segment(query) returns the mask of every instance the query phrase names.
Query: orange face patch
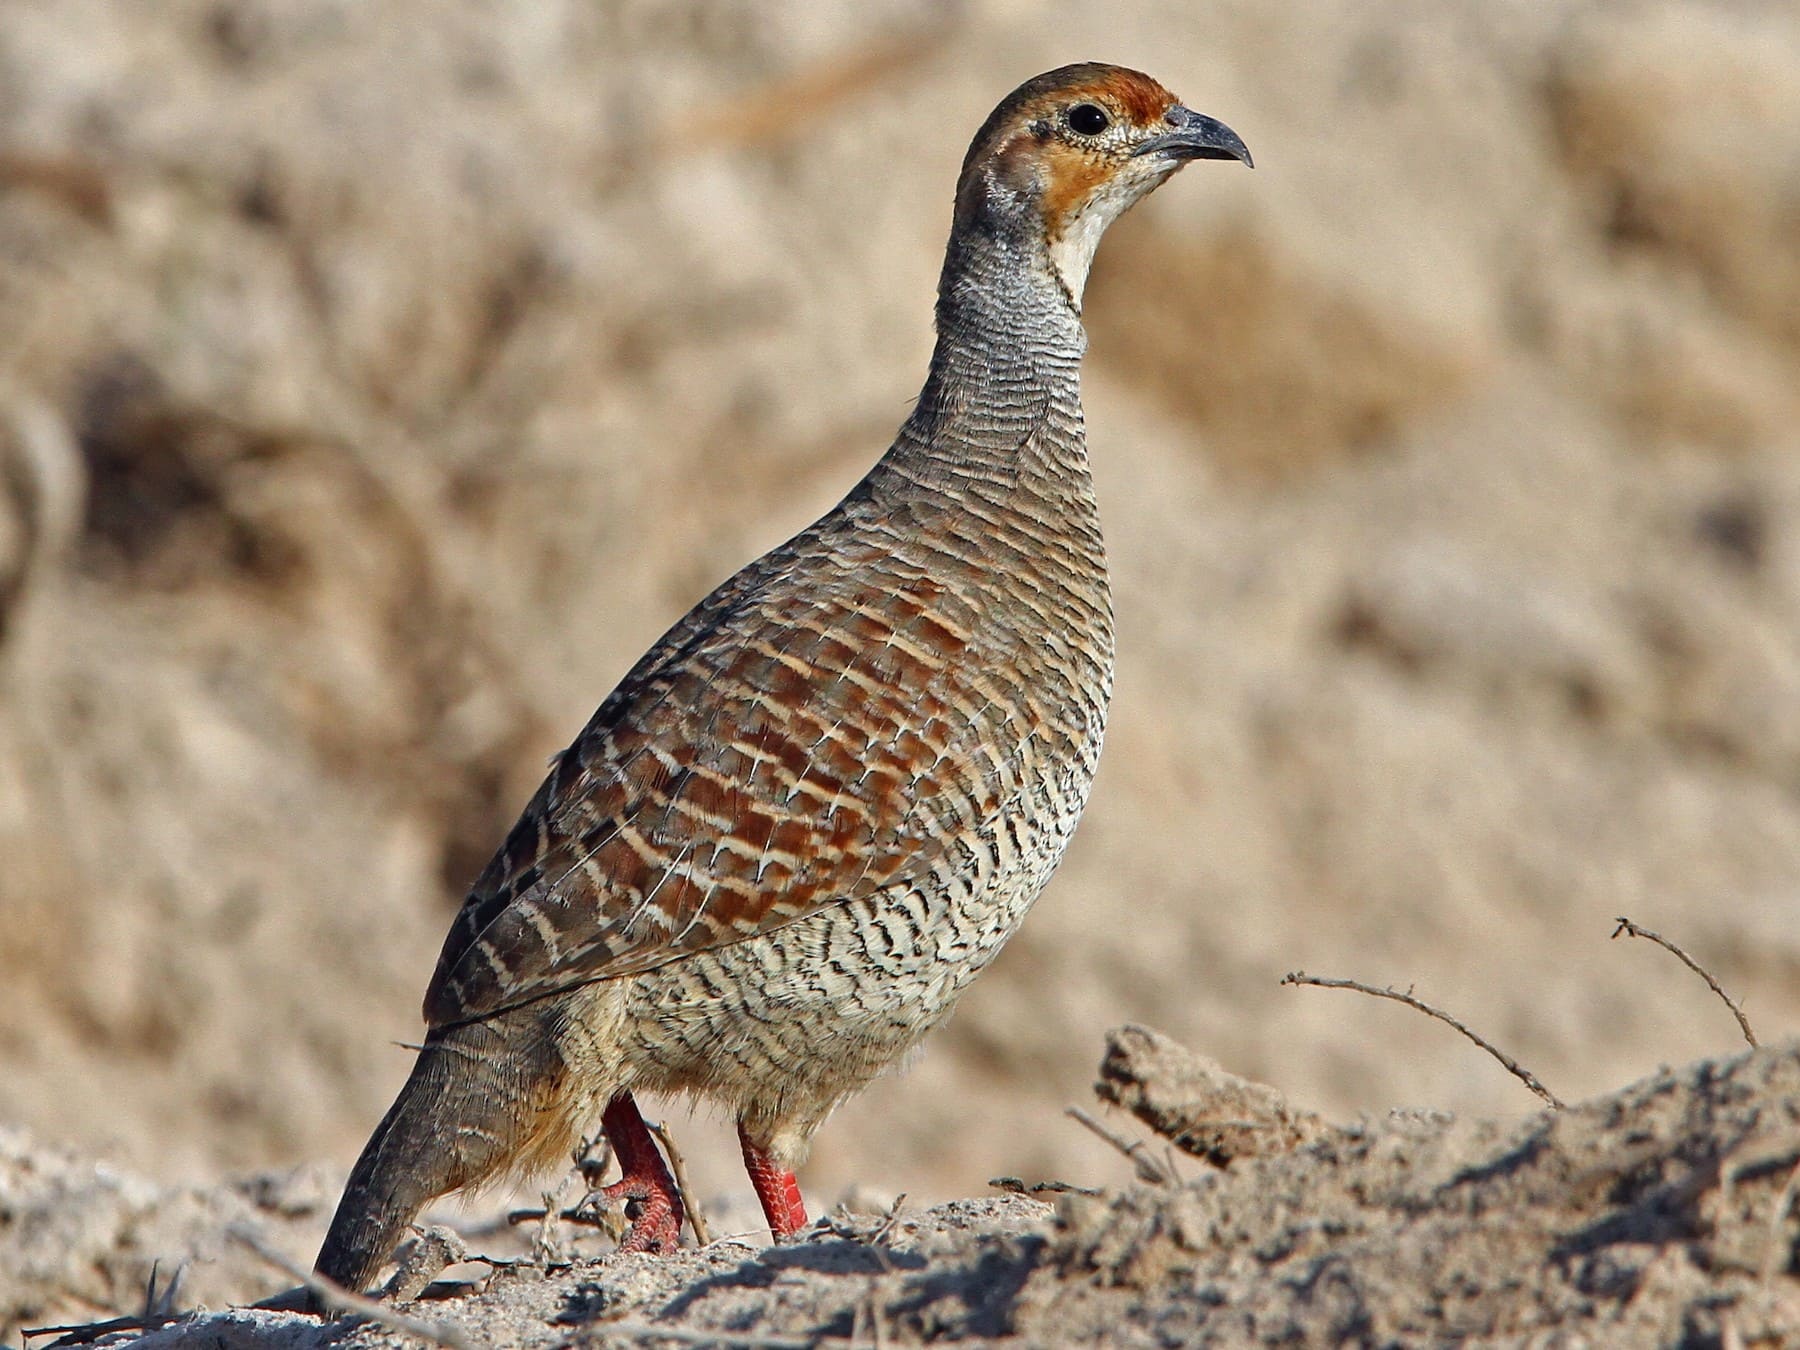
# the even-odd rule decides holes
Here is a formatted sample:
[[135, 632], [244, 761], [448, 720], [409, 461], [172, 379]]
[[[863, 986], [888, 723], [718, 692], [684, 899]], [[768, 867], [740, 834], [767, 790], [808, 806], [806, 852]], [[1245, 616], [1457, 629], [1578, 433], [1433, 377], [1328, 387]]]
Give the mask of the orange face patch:
[[1116, 172], [1116, 167], [1103, 155], [1057, 142], [1050, 142], [1040, 153], [1047, 179], [1041, 206], [1047, 234], [1052, 241], [1059, 237], [1067, 223], [1074, 218], [1096, 190]]
[[1021, 197], [1034, 195], [1051, 242], [1061, 237], [1105, 182], [1121, 170], [1120, 158], [1106, 152], [1104, 140], [1092, 147], [1068, 135], [1063, 120], [1070, 108], [1087, 101], [1101, 107], [1111, 119], [1147, 130], [1158, 127], [1178, 100], [1157, 81], [1135, 70], [1093, 63], [1069, 66], [1041, 75], [1019, 87], [994, 110], [970, 146], [958, 186], [957, 220], [964, 225], [979, 215], [993, 186]]

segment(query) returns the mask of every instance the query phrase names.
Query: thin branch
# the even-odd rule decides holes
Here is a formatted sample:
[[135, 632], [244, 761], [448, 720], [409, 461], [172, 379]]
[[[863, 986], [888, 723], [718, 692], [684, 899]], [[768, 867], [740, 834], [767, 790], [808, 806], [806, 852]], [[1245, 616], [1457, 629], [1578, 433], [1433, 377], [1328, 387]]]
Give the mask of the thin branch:
[[1564, 1109], [1564, 1104], [1537, 1077], [1511, 1057], [1452, 1016], [1415, 997], [1410, 990], [1404, 992], [1388, 988], [1378, 988], [1358, 981], [1315, 977], [1296, 971], [1285, 975], [1280, 983], [1284, 985], [1309, 985], [1315, 987], [1352, 990], [1376, 997], [1396, 1001], [1449, 1025], [1489, 1054], [1534, 1093], [1554, 1109]]
[[849, 1212], [840, 1206], [827, 1215], [824, 1222], [831, 1235], [846, 1241], [855, 1242], [869, 1249], [876, 1257], [884, 1272], [892, 1273], [893, 1267], [884, 1245], [897, 1227], [907, 1196], [903, 1191], [894, 1198], [874, 1229], [865, 1232], [858, 1221], [868, 1216]]
[[57, 1350], [61, 1347], [75, 1347], [89, 1345], [105, 1336], [124, 1331], [149, 1332], [184, 1319], [188, 1314], [171, 1314], [150, 1317], [124, 1316], [101, 1322], [20, 1328], [22, 1342], [38, 1336], [59, 1335], [58, 1339], [42, 1350]]
[[672, 1169], [677, 1189], [684, 1202], [688, 1218], [697, 1244], [703, 1247], [711, 1244], [712, 1236], [700, 1202], [690, 1183], [684, 1157], [665, 1123], [647, 1123], [647, 1127], [660, 1143]]
[[420, 1339], [448, 1350], [477, 1350], [479, 1344], [452, 1324], [406, 1316], [381, 1303], [344, 1289], [332, 1281], [304, 1269], [265, 1242], [255, 1231], [243, 1225], [233, 1225], [227, 1234], [269, 1264], [304, 1286], [326, 1307], [336, 1311], [355, 1313], [391, 1331]]
[[[894, 1266], [886, 1248], [886, 1243], [897, 1227], [907, 1196], [905, 1192], [901, 1192], [893, 1200], [886, 1214], [873, 1233], [863, 1240], [864, 1244], [875, 1256], [884, 1274], [892, 1274]], [[876, 1309], [876, 1320], [879, 1327], [879, 1311]], [[869, 1294], [873, 1298], [873, 1288]]]
[[1112, 1129], [1081, 1108], [1070, 1105], [1065, 1113], [1122, 1153], [1133, 1164], [1135, 1173], [1139, 1180], [1148, 1184], [1161, 1185], [1171, 1184], [1174, 1178], [1141, 1140], [1133, 1140]]
[[1683, 949], [1662, 935], [1641, 927], [1622, 915], [1616, 918], [1617, 926], [1610, 937], [1616, 940], [1621, 934], [1647, 939], [1671, 953], [1704, 981], [1732, 1013], [1744, 1038], [1752, 1048], [1758, 1047], [1759, 1043], [1747, 1018], [1736, 1001], [1729, 996], [1715, 978]]
[[531, 1258], [548, 1264], [566, 1256], [560, 1244], [560, 1232], [556, 1217], [561, 1196], [567, 1177], [558, 1180], [554, 1189], [541, 1192], [540, 1197], [543, 1203], [543, 1215], [527, 1247]]
[[906, 1192], [900, 1192], [892, 1201], [880, 1224], [867, 1240], [867, 1245], [877, 1248], [882, 1247], [897, 1227], [907, 1198]]
[[1102, 1189], [1082, 1186], [1068, 1182], [1050, 1179], [1027, 1184], [1018, 1176], [999, 1176], [990, 1179], [989, 1186], [1004, 1193], [1031, 1196], [1050, 1194], [1075, 1194], [1087, 1196], [1100, 1196], [1105, 1193]]
[[145, 1290], [142, 1317], [147, 1323], [159, 1317], [172, 1317], [177, 1315], [175, 1305], [181, 1283], [187, 1267], [185, 1262], [178, 1264], [173, 1275], [166, 1284], [159, 1288], [160, 1260], [153, 1260]]
[[545, 1207], [521, 1208], [507, 1211], [504, 1217], [504, 1224], [511, 1226], [541, 1222], [550, 1214], [554, 1212], [557, 1218], [581, 1226], [605, 1230], [607, 1226], [604, 1213], [587, 1204], [585, 1199], [576, 1206], [554, 1211]]

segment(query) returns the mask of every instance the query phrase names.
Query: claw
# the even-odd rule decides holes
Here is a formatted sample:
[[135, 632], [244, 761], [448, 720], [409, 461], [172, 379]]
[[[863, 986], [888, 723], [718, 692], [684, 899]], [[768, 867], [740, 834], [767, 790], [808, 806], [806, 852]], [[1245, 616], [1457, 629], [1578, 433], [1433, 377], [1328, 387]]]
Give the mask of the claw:
[[603, 1127], [621, 1166], [622, 1178], [600, 1190], [609, 1201], [622, 1206], [631, 1225], [619, 1245], [619, 1252], [667, 1255], [677, 1250], [685, 1212], [681, 1196], [631, 1096], [623, 1093], [613, 1099], [603, 1116]]
[[652, 1178], [629, 1177], [602, 1188], [601, 1194], [614, 1204], [622, 1205], [631, 1225], [617, 1248], [622, 1252], [645, 1252], [665, 1256], [678, 1249], [681, 1228], [685, 1215], [678, 1193], [662, 1189]]

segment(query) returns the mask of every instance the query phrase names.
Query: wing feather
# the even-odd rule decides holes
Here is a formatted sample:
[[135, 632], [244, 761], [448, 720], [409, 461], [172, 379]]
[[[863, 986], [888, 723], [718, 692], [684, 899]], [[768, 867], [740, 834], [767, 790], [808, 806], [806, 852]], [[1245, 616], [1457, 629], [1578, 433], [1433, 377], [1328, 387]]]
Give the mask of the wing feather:
[[431, 1026], [473, 1020], [582, 982], [633, 974], [699, 951], [740, 941], [924, 872], [938, 860], [952, 832], [994, 813], [1016, 785], [1016, 758], [989, 754], [983, 738], [1014, 712], [983, 676], [993, 660], [972, 603], [916, 568], [894, 581], [896, 559], [844, 533], [801, 537], [740, 572], [670, 630], [608, 699], [552, 770], [470, 894], [444, 945], [424, 1008]]

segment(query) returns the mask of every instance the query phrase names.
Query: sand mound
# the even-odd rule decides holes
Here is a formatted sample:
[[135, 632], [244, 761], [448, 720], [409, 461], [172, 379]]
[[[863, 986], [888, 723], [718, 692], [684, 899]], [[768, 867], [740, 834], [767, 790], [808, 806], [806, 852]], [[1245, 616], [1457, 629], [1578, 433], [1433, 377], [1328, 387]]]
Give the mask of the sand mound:
[[[1016, 1194], [881, 1215], [835, 1213], [790, 1246], [760, 1248], [728, 1239], [665, 1260], [632, 1255], [509, 1266], [470, 1282], [443, 1282], [395, 1311], [470, 1345], [655, 1344], [706, 1340], [749, 1345], [980, 1343], [1103, 1345], [1235, 1345], [1520, 1344], [1553, 1332], [1566, 1344], [1788, 1344], [1799, 1334], [1800, 1045], [1786, 1045], [1662, 1074], [1614, 1094], [1520, 1122], [1464, 1121], [1440, 1112], [1401, 1112], [1344, 1126], [1311, 1119], [1305, 1131], [1180, 1180], [1045, 1203]], [[33, 1229], [34, 1273], [8, 1291], [13, 1316], [42, 1316], [48, 1299], [77, 1294], [52, 1272], [108, 1271], [116, 1300], [154, 1254], [195, 1273], [206, 1290], [265, 1294], [280, 1277], [247, 1269], [248, 1253], [224, 1234], [246, 1223], [289, 1243], [320, 1211], [292, 1180], [210, 1193], [153, 1193], [144, 1183], [94, 1179], [63, 1159], [34, 1163], [14, 1146], [0, 1198]], [[1235, 1080], [1160, 1035], [1130, 1027], [1115, 1035], [1102, 1083], [1131, 1083], [1190, 1143], [1194, 1130], [1231, 1123], [1246, 1095], [1296, 1120], [1271, 1089]], [[392, 1328], [248, 1310], [185, 1314], [143, 1335], [137, 1344], [299, 1347], [405, 1343]], [[105, 1299], [90, 1278], [82, 1297]]]

